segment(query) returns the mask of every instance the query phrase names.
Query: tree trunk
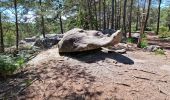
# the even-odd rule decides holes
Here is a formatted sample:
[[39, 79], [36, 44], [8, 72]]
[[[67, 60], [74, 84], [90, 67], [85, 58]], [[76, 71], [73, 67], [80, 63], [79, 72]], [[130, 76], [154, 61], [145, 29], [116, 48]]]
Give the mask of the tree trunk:
[[110, 25], [110, 7], [108, 7], [107, 10], [107, 29], [109, 29]]
[[106, 0], [104, 0], [103, 3], [103, 16], [104, 14], [103, 21], [103, 30], [107, 29], [106, 28]]
[[0, 53], [4, 52], [4, 42], [3, 33], [2, 20], [2, 16], [1, 18], [2, 14], [0, 11], [0, 41], [1, 39], [0, 43], [1, 41], [0, 46]]
[[101, 0], [99, 0], [99, 29], [103, 28], [100, 26], [102, 26], [101, 15]]
[[18, 23], [18, 19], [17, 6], [17, 0], [14, 0], [14, 4], [15, 12], [15, 19], [16, 33], [16, 49], [18, 53], [19, 40], [19, 34]]
[[117, 1], [115, 0], [115, 12], [114, 17], [115, 15], [114, 19], [115, 17], [115, 22], [114, 20], [115, 24], [114, 27], [115, 25], [115, 30], [117, 30]]
[[136, 18], [137, 16], [136, 21], [136, 32], [138, 30], [139, 22], [139, 10], [140, 12], [139, 4], [139, 0], [138, 0], [138, 4], [137, 13]]
[[41, 12], [41, 22], [42, 28], [41, 29], [41, 33], [45, 39], [45, 28], [44, 17], [42, 13], [42, 6], [41, 8], [42, 1], [40, 0], [39, 1]]
[[121, 0], [120, 1], [118, 0], [119, 4], [119, 14], [118, 25], [119, 30], [121, 26]]
[[95, 27], [97, 31], [98, 29], [98, 22], [97, 9], [97, 5], [95, 1], [95, 0], [94, 1], [95, 10], [94, 8], [95, 12], [95, 16], [96, 20], [95, 18], [96, 22], [95, 20]]
[[64, 31], [63, 33], [63, 27], [61, 15], [60, 14], [59, 20], [60, 18], [60, 26], [61, 32], [63, 35]]
[[[129, 38], [131, 38], [131, 27], [132, 19], [131, 21], [132, 17], [132, 12], [133, 0], [131, 0], [130, 10], [129, 23]], [[138, 15], [137, 14], [137, 16], [138, 16]]]
[[149, 18], [150, 11], [151, 1], [153, 0], [148, 0], [148, 5], [146, 17], [144, 25], [144, 30], [146, 30], [147, 23]]
[[146, 16], [143, 12], [141, 20], [140, 35], [140, 38], [138, 40], [137, 47], [141, 48], [139, 47], [141, 47], [142, 36], [144, 33], [144, 31], [145, 27], [144, 29]]
[[127, 34], [126, 29], [126, 10], [127, 0], [124, 0], [124, 4], [123, 15], [123, 28], [124, 32], [123, 36], [124, 34], [124, 38], [126, 38], [126, 32]]
[[156, 32], [157, 36], [159, 32], [159, 28], [160, 18], [160, 11], [161, 7], [160, 9], [161, 3], [162, 0], [159, 0], [158, 13], [157, 26], [157, 30]]
[[111, 29], [115, 28], [114, 27], [114, 0], [112, 0], [112, 18]]

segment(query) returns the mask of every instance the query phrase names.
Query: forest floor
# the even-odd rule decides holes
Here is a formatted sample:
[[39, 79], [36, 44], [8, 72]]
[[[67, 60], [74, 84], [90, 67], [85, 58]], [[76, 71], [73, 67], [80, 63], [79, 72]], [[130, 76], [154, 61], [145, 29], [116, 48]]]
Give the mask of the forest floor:
[[[28, 63], [26, 68], [22, 72], [3, 81], [0, 81], [0, 97], [13, 99], [17, 99], [50, 100], [98, 100], [170, 100], [170, 51], [167, 47], [166, 51], [166, 55], [156, 55], [152, 52], [146, 52], [140, 49], [131, 50], [126, 52], [126, 54], [110, 53], [105, 53], [101, 51], [96, 51], [85, 53], [81, 53], [74, 55], [59, 55], [57, 47], [49, 50], [42, 52]], [[155, 38], [154, 36], [149, 36], [149, 43], [159, 43], [162, 41], [154, 42]]]

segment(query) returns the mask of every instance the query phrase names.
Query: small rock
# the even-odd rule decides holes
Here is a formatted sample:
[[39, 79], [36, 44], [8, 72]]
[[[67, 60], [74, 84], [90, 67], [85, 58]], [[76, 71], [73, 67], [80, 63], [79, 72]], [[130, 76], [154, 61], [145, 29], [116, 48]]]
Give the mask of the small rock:
[[159, 49], [163, 49], [159, 46], [157, 45], [150, 45], [146, 47], [145, 50], [150, 51], [148, 52], [153, 52]]

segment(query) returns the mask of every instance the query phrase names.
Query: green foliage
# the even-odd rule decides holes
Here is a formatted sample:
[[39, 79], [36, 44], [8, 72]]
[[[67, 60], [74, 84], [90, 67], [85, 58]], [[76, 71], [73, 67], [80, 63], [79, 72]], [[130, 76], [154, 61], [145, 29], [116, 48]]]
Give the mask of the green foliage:
[[166, 38], [170, 37], [170, 32], [164, 32], [160, 34], [159, 33], [159, 38]]
[[135, 39], [134, 41], [134, 38], [128, 38], [127, 41], [129, 43], [134, 43]]
[[11, 31], [10, 31], [6, 33], [4, 38], [5, 40], [5, 45], [9, 47], [10, 46], [14, 45], [15, 43], [15, 36], [13, 32]]
[[170, 32], [169, 32], [167, 27], [162, 26], [160, 27], [159, 38], [165, 38], [170, 37]]
[[144, 48], [148, 46], [148, 41], [144, 38], [142, 38], [140, 45], [141, 48]]
[[155, 52], [156, 55], [165, 55], [165, 51], [162, 49], [157, 49]]
[[7, 75], [11, 75], [17, 70], [20, 68], [22, 68], [22, 66], [24, 63], [24, 59], [20, 57], [13, 57], [10, 55], [0, 55], [0, 74], [5, 77]]

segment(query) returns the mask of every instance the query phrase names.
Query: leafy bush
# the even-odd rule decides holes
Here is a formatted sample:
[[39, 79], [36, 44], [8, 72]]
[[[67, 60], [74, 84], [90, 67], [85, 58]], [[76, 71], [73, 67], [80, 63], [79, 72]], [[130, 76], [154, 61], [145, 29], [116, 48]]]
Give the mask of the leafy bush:
[[159, 38], [165, 38], [170, 37], [170, 32], [169, 32], [167, 27], [162, 26], [160, 27]]
[[167, 31], [159, 34], [159, 38], [165, 38], [170, 37], [170, 32]]
[[144, 48], [148, 46], [148, 42], [144, 37], [141, 41], [140, 46], [142, 48]]
[[160, 33], [165, 32], [169, 31], [168, 30], [168, 28], [163, 26], [162, 25], [159, 29]]
[[134, 43], [135, 39], [134, 41], [134, 38], [128, 38], [127, 41], [129, 43]]
[[0, 55], [0, 74], [5, 77], [8, 75], [12, 75], [15, 71], [22, 67], [22, 66], [24, 63], [24, 59], [20, 57], [13, 57], [10, 55]]
[[165, 55], [165, 51], [162, 49], [157, 49], [155, 52], [156, 55]]

